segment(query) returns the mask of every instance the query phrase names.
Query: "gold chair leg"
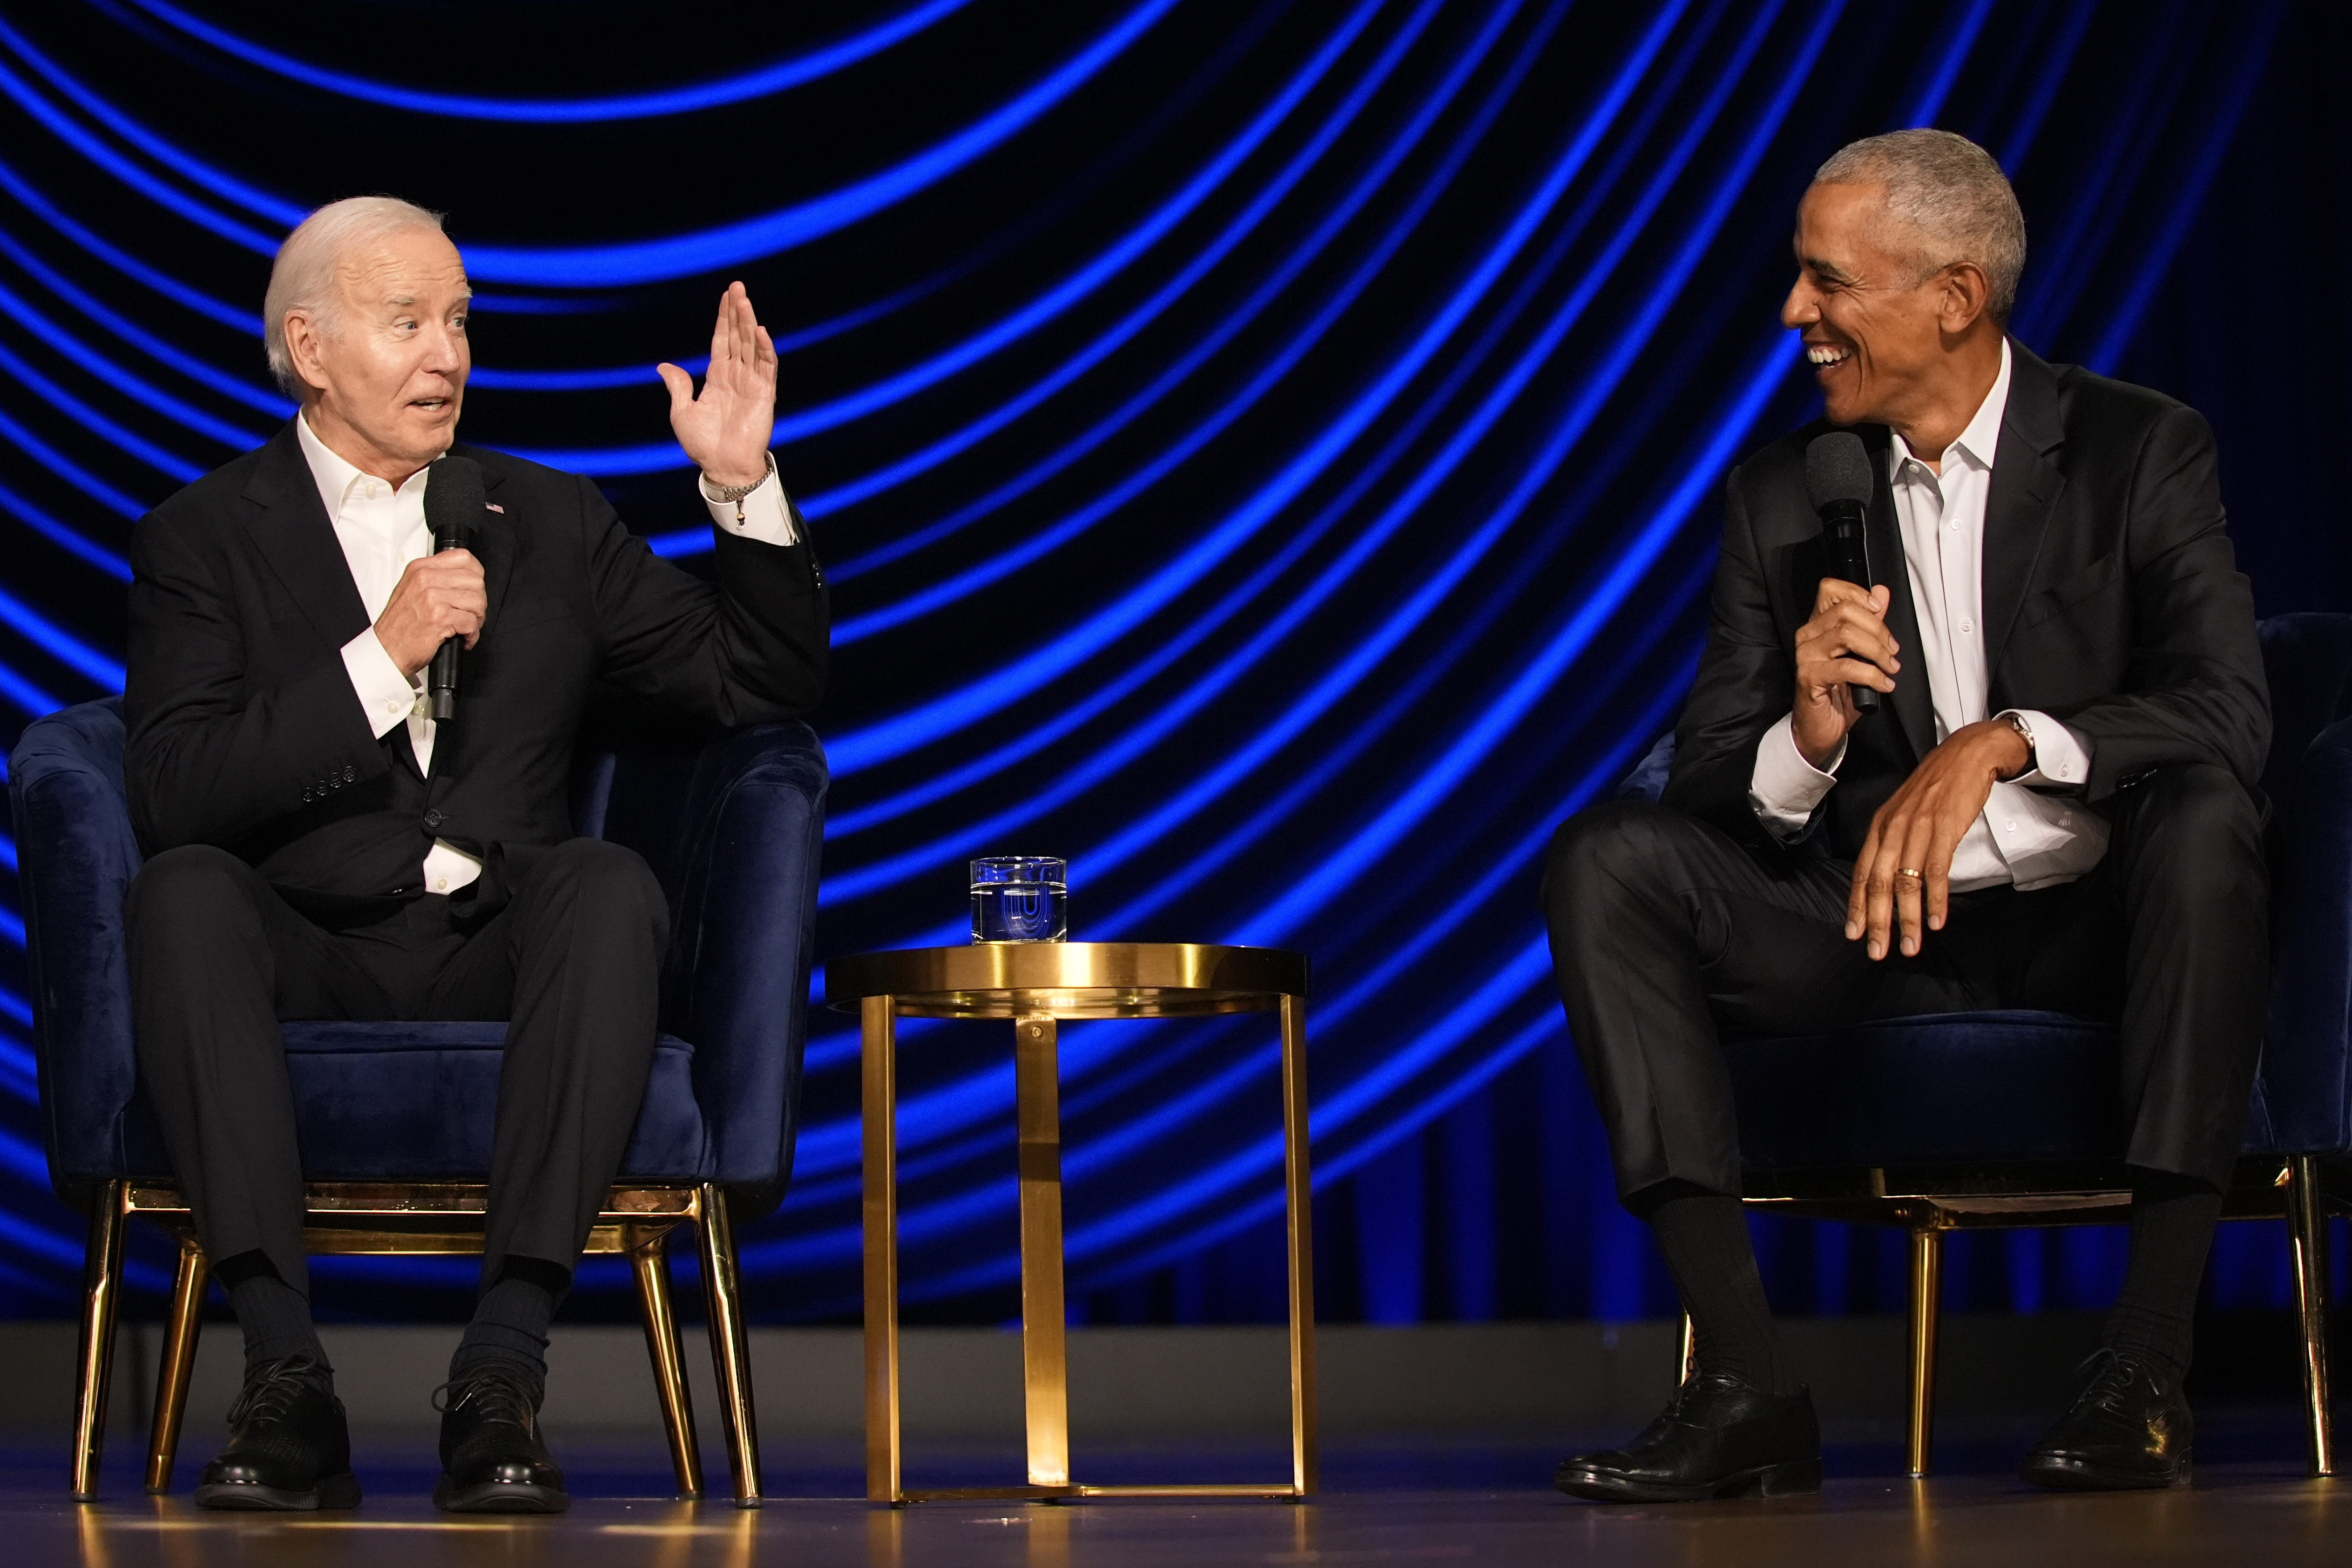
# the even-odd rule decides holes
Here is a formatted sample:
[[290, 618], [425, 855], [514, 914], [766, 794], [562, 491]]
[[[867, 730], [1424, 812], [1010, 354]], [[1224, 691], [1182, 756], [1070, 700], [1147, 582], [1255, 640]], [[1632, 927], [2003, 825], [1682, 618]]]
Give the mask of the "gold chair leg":
[[715, 1184], [704, 1184], [699, 1193], [701, 1262], [708, 1300], [709, 1325], [721, 1402], [723, 1423], [739, 1508], [754, 1509], [761, 1506], [761, 1489], [746, 1323], [742, 1315], [736, 1251], [723, 1189]]
[[704, 1492], [698, 1437], [672, 1298], [665, 1231], [632, 1247], [631, 1256], [650, 1359], [672, 1458], [678, 1498], [698, 1500]]
[[1682, 1382], [1686, 1383], [1696, 1374], [1697, 1368], [1697, 1352], [1695, 1319], [1685, 1310], [1681, 1316], [1680, 1335], [1679, 1375]]
[[77, 1500], [95, 1500], [102, 1454], [116, 1324], [124, 1264], [124, 1184], [119, 1180], [102, 1183], [93, 1194], [85, 1256], [85, 1310], [81, 1326], [78, 1373], [77, 1423], [72, 1473], [72, 1494]]
[[170, 1491], [178, 1441], [181, 1436], [209, 1276], [208, 1261], [199, 1243], [192, 1236], [181, 1238], [173, 1294], [161, 1354], [147, 1466], [146, 1489], [152, 1495]]
[[1914, 1479], [1927, 1477], [1931, 1465], [1937, 1338], [1939, 1321], [1942, 1232], [1930, 1223], [1911, 1229], [1910, 1370], [1910, 1401], [1908, 1443], [1908, 1473]]
[[2294, 1273], [2299, 1323], [2302, 1334], [2312, 1463], [2315, 1477], [2334, 1475], [2326, 1334], [2328, 1277], [2326, 1217], [2319, 1184], [2318, 1160], [2311, 1156], [2295, 1156], [2288, 1163], [2287, 1216]]

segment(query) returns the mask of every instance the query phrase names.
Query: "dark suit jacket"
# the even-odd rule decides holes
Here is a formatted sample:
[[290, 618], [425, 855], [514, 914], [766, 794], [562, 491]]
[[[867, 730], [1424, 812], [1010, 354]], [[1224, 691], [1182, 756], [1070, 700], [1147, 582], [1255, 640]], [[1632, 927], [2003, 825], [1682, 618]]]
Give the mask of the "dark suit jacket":
[[[2218, 491], [2215, 441], [2196, 411], [2153, 392], [2039, 359], [2011, 340], [2011, 384], [1992, 471], [1982, 542], [1982, 621], [1990, 677], [1990, 710], [2036, 709], [2072, 727], [2092, 748], [2087, 800], [2095, 805], [2154, 768], [2171, 763], [2213, 763], [2254, 789], [2267, 751], [2271, 716], [2249, 582], [2236, 568]], [[1806, 445], [1832, 426], [1819, 421], [1762, 449], [1731, 472], [1707, 647], [1678, 727], [1675, 757], [1663, 798], [1760, 847], [1778, 847], [1751, 812], [1748, 794], [1759, 740], [1792, 708], [1795, 634], [1809, 617], [1825, 565], [1819, 522], [1802, 476]], [[1888, 622], [1905, 659], [1893, 698], [1853, 730], [1838, 780], [1802, 840], [1812, 853], [1857, 856], [1874, 814], [1936, 742], [1932, 706], [1885, 457], [1891, 437], [1885, 426], [1858, 426], [1877, 476], [1867, 539], [1874, 578], [1893, 589]]]
[[126, 695], [126, 778], [134, 822], [150, 853], [199, 842], [236, 851], [308, 913], [332, 921], [377, 918], [419, 892], [421, 858], [438, 837], [489, 861], [477, 900], [499, 901], [508, 858], [572, 836], [567, 802], [573, 746], [593, 684], [598, 681], [730, 727], [806, 715], [823, 696], [829, 634], [827, 595], [813, 551], [718, 535], [716, 587], [653, 555], [589, 481], [492, 450], [456, 446], [481, 466], [488, 504], [471, 546], [484, 564], [489, 607], [478, 646], [463, 656], [457, 716], [437, 730], [431, 779], [420, 773], [403, 724], [379, 742], [352, 689], [339, 650], [371, 622], [290, 424], [268, 443], [183, 489], [142, 521], [133, 536]]

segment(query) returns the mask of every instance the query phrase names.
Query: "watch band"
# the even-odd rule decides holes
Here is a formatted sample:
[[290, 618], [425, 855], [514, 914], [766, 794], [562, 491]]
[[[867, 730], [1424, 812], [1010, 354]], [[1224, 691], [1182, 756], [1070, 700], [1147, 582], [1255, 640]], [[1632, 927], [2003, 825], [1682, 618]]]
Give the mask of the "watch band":
[[734, 504], [738, 510], [738, 521], [742, 521], [741, 501], [766, 482], [776, 471], [772, 452], [765, 454], [766, 470], [760, 479], [750, 484], [739, 486], [714, 486], [706, 475], [700, 477], [703, 492], [709, 500], [721, 504]]
[[2033, 771], [2037, 764], [2037, 743], [2032, 729], [2021, 714], [2012, 710], [2000, 714], [2024, 740], [2028, 747], [2028, 760], [2026, 765], [2016, 777]]

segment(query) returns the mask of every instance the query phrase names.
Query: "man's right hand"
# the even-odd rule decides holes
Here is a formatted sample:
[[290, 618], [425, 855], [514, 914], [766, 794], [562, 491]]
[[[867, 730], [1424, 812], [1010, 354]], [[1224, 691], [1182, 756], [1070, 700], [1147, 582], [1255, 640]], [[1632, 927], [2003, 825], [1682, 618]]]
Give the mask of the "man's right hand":
[[1849, 688], [1859, 683], [1892, 694], [1899, 665], [1897, 646], [1884, 620], [1892, 595], [1885, 585], [1867, 590], [1835, 578], [1823, 578], [1819, 585], [1813, 616], [1795, 635], [1796, 675], [1791, 731], [1798, 750], [1811, 765], [1824, 771], [1859, 716]]
[[483, 569], [478, 558], [464, 549], [450, 549], [424, 556], [409, 563], [373, 628], [378, 639], [403, 674], [412, 679], [428, 664], [444, 641], [454, 636], [463, 637], [469, 650], [476, 643], [488, 609]]

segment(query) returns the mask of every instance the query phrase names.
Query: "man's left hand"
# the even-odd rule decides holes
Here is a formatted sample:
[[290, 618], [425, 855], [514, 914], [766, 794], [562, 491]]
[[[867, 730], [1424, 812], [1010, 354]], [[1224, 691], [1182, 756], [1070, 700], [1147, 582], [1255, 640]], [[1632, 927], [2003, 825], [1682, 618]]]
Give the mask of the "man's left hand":
[[695, 395], [692, 376], [678, 365], [665, 363], [656, 368], [672, 396], [671, 423], [679, 444], [712, 483], [723, 487], [751, 486], [765, 477], [774, 422], [778, 359], [769, 332], [758, 322], [744, 285], [737, 280], [722, 295], [711, 345], [710, 361], [701, 395]]
[[1963, 727], [1933, 750], [1878, 810], [1854, 868], [1845, 933], [1848, 940], [1865, 939], [1873, 961], [1888, 954], [1892, 929], [1899, 921], [1902, 954], [1917, 956], [1926, 930], [1941, 930], [1948, 915], [1948, 872], [1958, 846], [1985, 806], [1994, 783], [2021, 775], [2032, 763], [2032, 752], [2023, 736], [2005, 720], [1988, 720]]

